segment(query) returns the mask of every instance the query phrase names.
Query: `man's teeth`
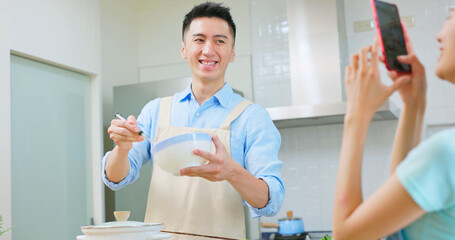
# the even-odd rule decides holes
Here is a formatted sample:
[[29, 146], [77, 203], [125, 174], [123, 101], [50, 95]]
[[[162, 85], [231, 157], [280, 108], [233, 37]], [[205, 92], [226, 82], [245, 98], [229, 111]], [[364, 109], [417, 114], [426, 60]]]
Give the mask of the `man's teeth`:
[[200, 62], [204, 65], [208, 65], [207, 66], [216, 64], [216, 62], [208, 62], [202, 61]]

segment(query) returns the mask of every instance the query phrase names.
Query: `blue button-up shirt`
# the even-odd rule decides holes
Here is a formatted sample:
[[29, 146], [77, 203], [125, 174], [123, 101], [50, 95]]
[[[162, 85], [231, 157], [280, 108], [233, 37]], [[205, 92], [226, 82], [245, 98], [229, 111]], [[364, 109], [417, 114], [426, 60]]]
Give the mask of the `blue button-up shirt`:
[[[252, 207], [244, 201], [249, 207], [253, 217], [272, 216], [278, 212], [282, 204], [285, 192], [280, 171], [282, 163], [277, 157], [281, 142], [281, 138], [267, 111], [262, 107], [256, 104], [252, 104], [236, 119], [230, 125], [230, 145], [231, 157], [253, 175], [257, 178], [263, 179], [268, 184], [269, 190], [269, 201], [266, 207], [260, 209]], [[244, 100], [241, 96], [234, 93], [231, 87], [227, 84], [200, 107], [191, 90], [191, 85], [185, 90], [174, 95], [171, 112], [171, 126], [198, 128], [218, 128], [237, 104]], [[129, 151], [130, 170], [127, 176], [119, 183], [110, 182], [107, 178], [105, 172], [106, 159], [110, 152], [107, 152], [102, 161], [102, 175], [104, 183], [114, 191], [136, 181], [139, 176], [139, 170], [146, 163], [153, 160], [150, 151], [150, 144], [147, 140], [133, 143], [133, 148]], [[156, 99], [145, 105], [137, 120], [139, 128], [153, 140], [156, 136], [160, 103], [160, 99]]]

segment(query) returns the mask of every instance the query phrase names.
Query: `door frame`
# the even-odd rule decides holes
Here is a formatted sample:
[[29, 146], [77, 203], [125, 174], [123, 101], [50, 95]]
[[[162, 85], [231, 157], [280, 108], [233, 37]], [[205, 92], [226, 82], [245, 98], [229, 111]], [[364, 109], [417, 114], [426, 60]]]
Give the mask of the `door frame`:
[[[101, 159], [103, 155], [103, 142], [102, 138], [103, 134], [102, 125], [102, 103], [101, 80], [101, 74], [94, 73], [51, 61], [18, 51], [10, 49], [10, 57], [13, 55], [46, 64], [85, 75], [89, 77], [90, 99], [89, 103], [90, 105], [90, 127], [91, 151], [90, 155], [92, 184], [91, 183], [92, 193], [92, 197], [91, 201], [92, 207], [92, 216], [94, 224], [99, 224], [105, 221], [104, 192], [104, 185], [102, 181], [101, 170]], [[11, 112], [8, 112], [9, 116], [11, 117]]]

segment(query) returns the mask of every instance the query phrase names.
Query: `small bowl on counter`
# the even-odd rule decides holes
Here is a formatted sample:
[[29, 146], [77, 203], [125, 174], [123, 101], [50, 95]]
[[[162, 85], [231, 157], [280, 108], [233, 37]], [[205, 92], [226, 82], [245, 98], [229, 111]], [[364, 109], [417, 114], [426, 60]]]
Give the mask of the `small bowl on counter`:
[[133, 221], [126, 221], [129, 216], [129, 211], [121, 211], [118, 213], [114, 211], [114, 215], [118, 221], [108, 222], [98, 225], [82, 226], [81, 229], [84, 234], [77, 236], [76, 240], [126, 240], [124, 239], [133, 240], [152, 240], [167, 239], [171, 237], [171, 235], [167, 233], [161, 233], [162, 223], [148, 223]]

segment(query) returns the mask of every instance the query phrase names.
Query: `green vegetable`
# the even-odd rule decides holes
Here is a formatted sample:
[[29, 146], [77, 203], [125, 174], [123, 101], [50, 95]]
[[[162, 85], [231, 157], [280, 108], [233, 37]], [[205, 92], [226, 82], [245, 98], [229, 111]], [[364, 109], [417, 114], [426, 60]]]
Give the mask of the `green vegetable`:
[[0, 216], [0, 237], [2, 235], [11, 229], [12, 227], [9, 228], [5, 230], [1, 230], [2, 229], [3, 221], [1, 214]]
[[333, 240], [333, 238], [331, 236], [327, 235], [326, 235], [320, 240]]

